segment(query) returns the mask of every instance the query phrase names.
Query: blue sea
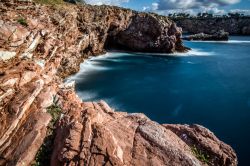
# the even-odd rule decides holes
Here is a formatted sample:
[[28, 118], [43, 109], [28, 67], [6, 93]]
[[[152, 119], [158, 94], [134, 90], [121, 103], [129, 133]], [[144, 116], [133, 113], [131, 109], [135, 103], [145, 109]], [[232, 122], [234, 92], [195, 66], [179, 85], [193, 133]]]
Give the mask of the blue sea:
[[102, 56], [90, 58], [81, 64], [81, 71], [68, 79], [75, 80], [78, 95], [85, 101], [97, 101], [103, 99], [118, 111], [135, 112], [140, 112], [144, 113], [150, 118], [160, 123], [200, 124], [208, 128], [213, 132], [223, 141], [230, 145], [236, 150], [239, 160], [240, 165], [249, 165], [250, 133], [250, 37], [244, 37], [234, 36], [227, 42], [184, 42], [185, 45], [193, 49], [187, 53], [163, 54], [110, 52]]

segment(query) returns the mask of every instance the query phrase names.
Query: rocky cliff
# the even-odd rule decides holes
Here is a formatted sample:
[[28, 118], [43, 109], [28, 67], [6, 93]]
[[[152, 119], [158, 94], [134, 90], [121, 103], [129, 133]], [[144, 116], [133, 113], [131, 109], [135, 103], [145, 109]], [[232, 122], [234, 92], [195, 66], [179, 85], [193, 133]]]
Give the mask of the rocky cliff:
[[212, 34], [221, 30], [223, 30], [231, 35], [250, 35], [250, 17], [230, 18], [224, 18], [222, 17], [218, 18], [214, 17], [216, 18], [181, 18], [173, 19], [176, 23], [178, 26], [182, 27], [183, 31], [189, 33], [195, 34], [200, 33]]
[[108, 106], [105, 102], [91, 103], [82, 102], [75, 93], [73, 84], [63, 84], [63, 78], [78, 71], [81, 62], [87, 57], [105, 53], [105, 46], [112, 46], [114, 42], [128, 49], [139, 51], [168, 52], [185, 51], [180, 39], [181, 31], [170, 19], [150, 14], [140, 13], [126, 9], [106, 6], [73, 5], [67, 4], [56, 6], [39, 5], [27, 0], [1, 0], [0, 5], [0, 119], [0, 165], [123, 165], [237, 165], [237, 156], [231, 147], [220, 141], [209, 130], [197, 125], [192, 126], [184, 125], [161, 125], [152, 121], [142, 114], [130, 114], [123, 112], [116, 112]]

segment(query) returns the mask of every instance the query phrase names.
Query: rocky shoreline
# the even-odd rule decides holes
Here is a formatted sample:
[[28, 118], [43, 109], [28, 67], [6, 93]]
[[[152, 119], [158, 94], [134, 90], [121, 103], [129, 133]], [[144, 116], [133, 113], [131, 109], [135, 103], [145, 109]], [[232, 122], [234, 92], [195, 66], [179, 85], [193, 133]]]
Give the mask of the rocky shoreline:
[[221, 16], [222, 17], [206, 18], [174, 18], [173, 20], [176, 22], [177, 26], [181, 27], [185, 33], [197, 34], [199, 33], [212, 34], [221, 30], [223, 30], [231, 35], [250, 35], [250, 17], [246, 16], [238, 18], [233, 18], [227, 17], [225, 18]]
[[133, 11], [116, 7], [103, 6], [75, 5], [68, 4], [57, 6], [42, 5], [22, 0], [1, 0], [0, 5], [0, 128], [0, 165], [238, 165], [237, 156], [232, 148], [219, 140], [214, 134], [207, 129], [198, 125], [161, 125], [152, 121], [142, 114], [130, 114], [123, 112], [116, 112], [103, 101], [97, 102], [82, 102], [76, 94], [73, 84], [64, 84], [63, 79], [79, 70], [80, 64], [86, 58], [104, 53], [106, 45], [112, 46], [116, 43], [131, 50], [154, 52], [182, 52], [186, 50], [181, 41], [181, 29], [176, 26], [174, 22], [165, 17]]
[[229, 33], [225, 32], [222, 30], [215, 33], [211, 34], [209, 34], [201, 33], [187, 36], [182, 38], [183, 40], [194, 41], [192, 40], [197, 41], [228, 41], [229, 39]]

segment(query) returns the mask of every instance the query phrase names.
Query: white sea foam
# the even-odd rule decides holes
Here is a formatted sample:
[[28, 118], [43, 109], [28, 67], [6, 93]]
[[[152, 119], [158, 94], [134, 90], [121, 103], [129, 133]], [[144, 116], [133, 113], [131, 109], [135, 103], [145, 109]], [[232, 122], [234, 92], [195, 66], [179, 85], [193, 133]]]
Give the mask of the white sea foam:
[[95, 92], [89, 91], [78, 91], [77, 94], [79, 97], [85, 101], [91, 101], [95, 100], [98, 96], [99, 95]]
[[77, 81], [77, 80], [81, 80], [83, 79], [86, 72], [89, 71], [107, 70], [108, 70], [112, 69], [110, 67], [106, 67], [99, 65], [97, 64], [99, 64], [96, 60], [100, 59], [104, 59], [108, 57], [110, 54], [108, 53], [106, 54], [95, 57], [91, 57], [83, 62], [84, 63], [81, 63], [80, 67], [80, 71], [74, 75], [71, 76], [64, 81], [67, 82], [74, 80]]
[[210, 56], [216, 54], [213, 52], [206, 52], [199, 49], [193, 49], [185, 53], [177, 53], [169, 54], [167, 55], [180, 56]]
[[193, 49], [189, 51], [184, 53], [136, 53], [134, 54], [141, 55], [153, 56], [152, 57], [155, 55], [158, 56], [167, 56], [171, 57], [172, 55], [172, 57], [181, 56], [210, 56], [216, 54], [213, 52], [207, 52], [203, 51], [200, 49]]
[[191, 64], [196, 64], [193, 62], [189, 61], [186, 63]]
[[246, 41], [245, 39], [245, 41], [241, 40], [229, 40], [228, 43], [250, 43], [250, 41]]
[[106, 60], [116, 62], [121, 62], [125, 60], [121, 60], [118, 58], [116, 57], [127, 56], [133, 56], [133, 54], [140, 55], [149, 55], [153, 57], [154, 55], [159, 56], [175, 56], [173, 57], [180, 56], [184, 56], [182, 57], [189, 56], [210, 56], [216, 54], [213, 52], [206, 52], [199, 49], [193, 49], [185, 53], [174, 53], [170, 54], [162, 53], [126, 53], [110, 52], [103, 55], [98, 56], [94, 57], [91, 57], [83, 62], [80, 66], [80, 71], [74, 75], [71, 76], [65, 80], [65, 82], [74, 81], [82, 80], [84, 79], [87, 72], [103, 70], [108, 70], [112, 69], [112, 67], [102, 66], [98, 60]]
[[192, 41], [190, 42], [194, 42], [198, 43], [196, 42], [205, 43], [227, 43], [231, 44], [238, 43], [236, 44], [241, 43], [250, 43], [250, 41], [246, 40], [229, 40], [227, 41]]

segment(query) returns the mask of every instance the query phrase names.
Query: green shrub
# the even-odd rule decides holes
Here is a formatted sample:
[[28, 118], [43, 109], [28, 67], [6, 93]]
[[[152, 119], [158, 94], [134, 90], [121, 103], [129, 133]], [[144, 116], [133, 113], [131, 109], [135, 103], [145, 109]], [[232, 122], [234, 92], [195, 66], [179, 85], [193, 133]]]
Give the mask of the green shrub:
[[17, 21], [18, 23], [24, 26], [28, 26], [26, 19], [22, 17], [20, 17]]
[[50, 165], [50, 161], [53, 150], [53, 145], [55, 137], [55, 125], [57, 121], [58, 120], [61, 113], [61, 108], [55, 104], [53, 104], [53, 105], [47, 108], [47, 112], [52, 116], [52, 119], [48, 126], [47, 130], [47, 134], [42, 145], [36, 155], [35, 160], [32, 165], [33, 166], [46, 166]]
[[191, 147], [192, 153], [194, 154], [197, 159], [204, 163], [209, 165], [210, 161], [209, 163], [209, 155], [208, 155], [203, 152], [201, 151], [203, 150], [199, 150], [196, 146], [192, 146], [194, 147]]
[[59, 5], [64, 3], [64, 1], [62, 0], [34, 0], [34, 2], [42, 4], [53, 5]]

